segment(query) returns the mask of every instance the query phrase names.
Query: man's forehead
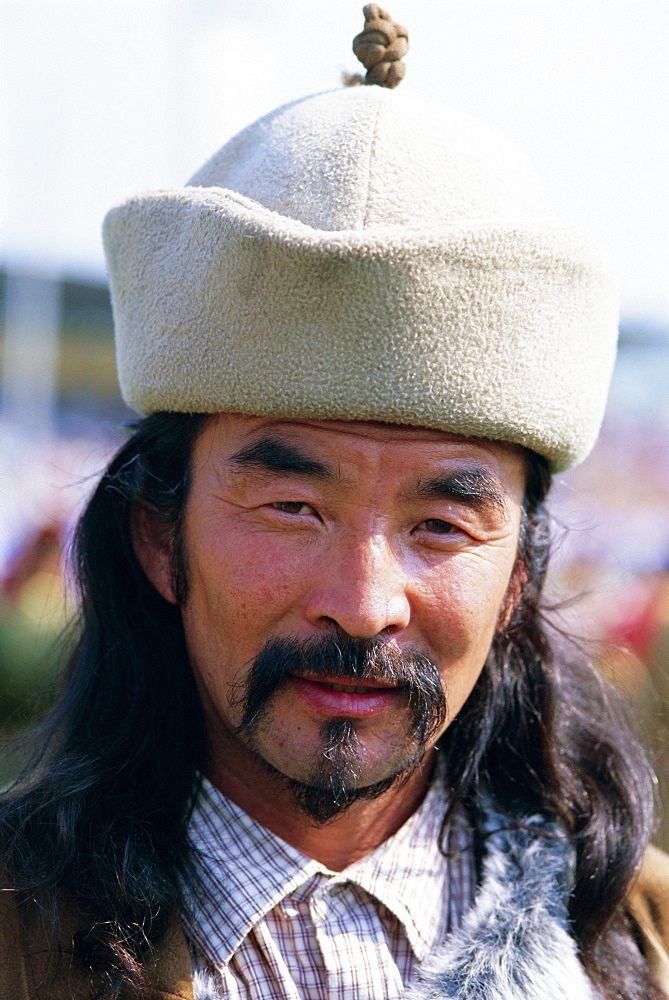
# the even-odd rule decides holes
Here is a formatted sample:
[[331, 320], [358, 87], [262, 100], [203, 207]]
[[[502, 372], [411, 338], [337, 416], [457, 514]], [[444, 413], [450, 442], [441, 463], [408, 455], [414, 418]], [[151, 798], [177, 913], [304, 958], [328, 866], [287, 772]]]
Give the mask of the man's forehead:
[[223, 445], [238, 441], [252, 441], [267, 436], [275, 436], [297, 441], [301, 440], [312, 441], [317, 445], [321, 442], [341, 440], [342, 444], [368, 441], [392, 445], [412, 444], [442, 445], [450, 450], [471, 449], [492, 453], [510, 453], [522, 456], [525, 450], [514, 444], [477, 437], [470, 437], [433, 428], [405, 424], [358, 420], [343, 421], [339, 420], [303, 419], [275, 417], [263, 417], [239, 414], [217, 413], [212, 419], [218, 441]]
[[516, 445], [464, 436], [430, 428], [370, 421], [301, 420], [228, 414], [216, 414], [210, 423], [210, 447], [206, 441], [200, 453], [202, 458], [211, 457], [218, 463], [249, 468], [266, 464], [260, 460], [267, 453], [266, 446], [285, 442], [297, 449], [304, 459], [319, 459], [326, 472], [341, 473], [341, 462], [350, 456], [354, 460], [364, 455], [383, 463], [396, 462], [410, 475], [420, 476], [429, 472], [430, 467], [452, 462], [466, 466], [480, 465], [490, 468], [493, 473], [500, 470], [525, 473], [525, 450]]

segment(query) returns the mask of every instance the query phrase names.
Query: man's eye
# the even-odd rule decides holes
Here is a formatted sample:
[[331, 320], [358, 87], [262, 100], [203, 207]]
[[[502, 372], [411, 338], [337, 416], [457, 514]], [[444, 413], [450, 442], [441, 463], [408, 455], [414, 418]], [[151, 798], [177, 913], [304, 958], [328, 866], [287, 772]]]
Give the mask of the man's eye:
[[306, 515], [313, 512], [311, 505], [304, 502], [296, 501], [283, 501], [281, 502], [275, 502], [271, 504], [273, 508], [285, 513], [299, 515]]
[[439, 519], [433, 518], [423, 521], [423, 527], [429, 532], [437, 534], [449, 534], [455, 531], [455, 527], [452, 523]]

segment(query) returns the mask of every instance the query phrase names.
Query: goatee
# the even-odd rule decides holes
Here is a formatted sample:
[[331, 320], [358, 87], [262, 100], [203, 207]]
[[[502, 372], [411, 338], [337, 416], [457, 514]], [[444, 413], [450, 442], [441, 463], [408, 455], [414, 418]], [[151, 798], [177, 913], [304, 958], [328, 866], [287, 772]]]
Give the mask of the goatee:
[[[268, 770], [291, 791], [296, 805], [316, 824], [324, 824], [360, 799], [377, 797], [393, 785], [407, 778], [421, 762], [431, 738], [446, 718], [446, 702], [438, 668], [430, 658], [420, 653], [404, 651], [380, 639], [355, 639], [341, 632], [306, 641], [289, 638], [269, 640], [253, 662], [237, 701], [242, 706], [242, 718], [237, 731]], [[259, 748], [272, 697], [284, 687], [293, 675], [327, 678], [331, 682], [356, 680], [363, 685], [365, 680], [385, 683], [399, 689], [405, 698], [407, 717], [401, 757], [392, 774], [373, 784], [361, 783], [360, 766], [362, 757], [354, 718], [344, 717], [327, 720], [321, 730], [321, 748], [313, 771], [304, 781], [285, 776], [262, 757]]]

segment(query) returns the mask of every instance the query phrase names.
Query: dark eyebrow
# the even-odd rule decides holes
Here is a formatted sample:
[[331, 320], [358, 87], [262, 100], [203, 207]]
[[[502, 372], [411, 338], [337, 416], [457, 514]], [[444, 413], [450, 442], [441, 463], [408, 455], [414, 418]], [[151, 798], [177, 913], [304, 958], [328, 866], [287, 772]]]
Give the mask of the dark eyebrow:
[[506, 513], [507, 507], [501, 488], [494, 477], [482, 469], [470, 468], [455, 471], [421, 481], [414, 492], [420, 499], [452, 499], [467, 506], [476, 511], [485, 512], [492, 510]]
[[254, 468], [260, 471], [282, 474], [295, 473], [312, 478], [334, 480], [337, 476], [332, 468], [307, 455], [296, 446], [276, 437], [266, 436], [242, 448], [229, 459], [232, 464], [241, 468]]

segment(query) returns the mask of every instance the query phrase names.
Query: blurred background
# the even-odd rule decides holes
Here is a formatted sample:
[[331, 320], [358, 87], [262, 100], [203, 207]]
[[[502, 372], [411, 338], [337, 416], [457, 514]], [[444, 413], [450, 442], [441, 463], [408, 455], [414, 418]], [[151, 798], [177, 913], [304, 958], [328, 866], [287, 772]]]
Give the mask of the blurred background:
[[[179, 186], [237, 129], [283, 102], [338, 85], [343, 72], [358, 71], [350, 40], [363, 27], [360, 0], [0, 0], [0, 333], [2, 340], [0, 387], [0, 731], [15, 733], [36, 717], [58, 660], [53, 647], [72, 610], [63, 555], [77, 511], [132, 415], [122, 404], [115, 382], [112, 322], [99, 234], [102, 217], [110, 206], [142, 188]], [[595, 452], [579, 469], [558, 479], [553, 502], [558, 543], [550, 584], [555, 601], [582, 595], [561, 613], [566, 624], [635, 707], [662, 781], [669, 772], [669, 253], [669, 59], [669, 6], [662, 0], [424, 0], [389, 0], [392, 17], [408, 26], [411, 44], [403, 90], [453, 104], [501, 128], [524, 148], [545, 179], [559, 214], [590, 229], [610, 253], [622, 281], [620, 354], [603, 432]]]

